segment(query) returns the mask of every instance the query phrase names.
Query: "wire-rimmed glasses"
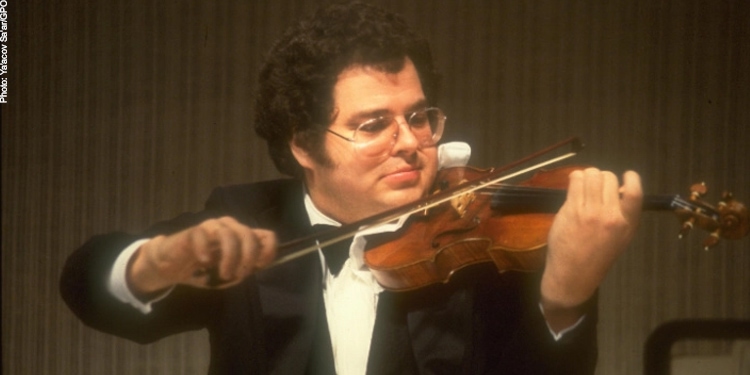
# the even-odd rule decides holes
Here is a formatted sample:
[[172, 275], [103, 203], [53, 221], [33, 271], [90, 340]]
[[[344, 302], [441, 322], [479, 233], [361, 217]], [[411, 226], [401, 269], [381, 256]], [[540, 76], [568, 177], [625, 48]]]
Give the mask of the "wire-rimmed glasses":
[[[387, 115], [367, 120], [357, 127], [350, 138], [329, 129], [327, 131], [353, 144], [356, 151], [363, 156], [376, 157], [390, 153], [399, 135], [400, 129], [396, 115]], [[446, 117], [440, 109], [435, 107], [425, 109], [406, 114], [405, 117], [412, 133], [418, 142], [420, 148], [432, 147], [439, 141], [443, 133]]]

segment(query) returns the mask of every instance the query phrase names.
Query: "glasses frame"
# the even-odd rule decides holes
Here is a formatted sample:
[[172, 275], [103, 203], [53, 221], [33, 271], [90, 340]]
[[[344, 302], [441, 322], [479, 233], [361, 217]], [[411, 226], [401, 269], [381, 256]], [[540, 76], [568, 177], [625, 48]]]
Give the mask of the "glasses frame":
[[[406, 118], [406, 122], [411, 132], [412, 125], [410, 123], [412, 118], [419, 113], [436, 110], [438, 115], [438, 125], [432, 137], [432, 142], [428, 145], [424, 145], [420, 143], [420, 147], [430, 147], [436, 145], [443, 135], [447, 118], [439, 107], [429, 107], [424, 109], [416, 111], [410, 113], [408, 118]], [[340, 138], [353, 144], [358, 151], [359, 148], [355, 146], [362, 144], [355, 140], [358, 131], [363, 127], [375, 121], [390, 117], [392, 121], [396, 121], [396, 116], [390, 115], [385, 116], [379, 116], [375, 118], [369, 119], [357, 126], [353, 133], [353, 137], [351, 138], [345, 136], [326, 127], [326, 131]], [[392, 149], [400, 133], [400, 126], [398, 126], [392, 136], [393, 140], [389, 149], [382, 154], [387, 154]]]

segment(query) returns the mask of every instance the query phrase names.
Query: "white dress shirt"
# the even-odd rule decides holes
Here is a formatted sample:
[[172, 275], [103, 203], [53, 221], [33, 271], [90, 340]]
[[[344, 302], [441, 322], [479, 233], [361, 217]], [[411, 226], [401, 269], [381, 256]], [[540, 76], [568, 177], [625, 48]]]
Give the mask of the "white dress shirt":
[[[365, 374], [375, 319], [379, 294], [383, 289], [378, 283], [364, 262], [365, 235], [395, 231], [402, 226], [406, 218], [404, 217], [397, 221], [359, 232], [355, 235], [349, 250], [349, 256], [338, 275], [334, 276], [329, 270], [321, 250], [318, 251], [323, 273], [322, 285], [327, 317], [333, 352], [335, 367], [338, 374]], [[321, 224], [340, 226], [339, 223], [320, 212], [314, 205], [307, 193], [304, 202], [312, 225]]]

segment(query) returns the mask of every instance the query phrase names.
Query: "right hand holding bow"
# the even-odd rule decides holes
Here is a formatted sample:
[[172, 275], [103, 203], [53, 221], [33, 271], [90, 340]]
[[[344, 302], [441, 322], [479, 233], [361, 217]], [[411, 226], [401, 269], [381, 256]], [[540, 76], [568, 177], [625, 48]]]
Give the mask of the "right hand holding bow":
[[209, 276], [208, 270], [215, 270], [222, 283], [214, 287], [224, 288], [235, 285], [254, 272], [268, 264], [274, 259], [277, 245], [277, 241], [274, 232], [262, 229], [251, 228], [229, 217], [207, 220], [195, 226], [174, 234], [165, 236], [157, 236], [141, 246], [131, 259], [127, 272], [127, 282], [132, 292], [139, 298], [145, 299], [149, 296], [162, 291], [177, 284], [183, 284], [204, 288], [213, 286], [208, 284]]

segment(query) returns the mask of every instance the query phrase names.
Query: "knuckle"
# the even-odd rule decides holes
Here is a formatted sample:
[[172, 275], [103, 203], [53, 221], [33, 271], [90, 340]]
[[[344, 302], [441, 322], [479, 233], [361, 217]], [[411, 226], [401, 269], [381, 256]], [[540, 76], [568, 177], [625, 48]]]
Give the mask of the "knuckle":
[[608, 215], [606, 215], [602, 221], [602, 225], [606, 230], [613, 231], [620, 231], [627, 227], [628, 223], [620, 212], [613, 212]]
[[598, 176], [602, 173], [601, 172], [599, 169], [593, 167], [589, 167], [584, 170], [584, 173], [587, 177]]
[[202, 235], [209, 237], [213, 235], [220, 226], [216, 219], [209, 219], [202, 222], [198, 225], [195, 228], [196, 233]]
[[578, 214], [579, 222], [583, 225], [589, 227], [594, 227], [600, 225], [600, 216], [591, 210], [584, 210]]
[[225, 215], [217, 219], [216, 218], [217, 223], [224, 224], [236, 224], [238, 223], [236, 219], [234, 217]]
[[617, 231], [621, 228], [623, 227], [623, 221], [617, 218], [611, 217], [610, 217], [602, 221], [602, 226], [605, 230], [610, 231]]
[[196, 227], [191, 229], [186, 237], [186, 247], [199, 247], [207, 241], [207, 234], [204, 228]]
[[225, 226], [220, 226], [215, 229], [215, 233], [218, 238], [225, 239], [231, 237], [232, 231], [231, 229]]
[[569, 179], [572, 180], [578, 180], [582, 178], [584, 174], [585, 173], [581, 170], [573, 170], [569, 175]]
[[191, 237], [195, 238], [199, 236], [205, 236], [208, 234], [208, 230], [205, 226], [208, 224], [202, 223], [197, 226], [191, 229], [190, 231]]

